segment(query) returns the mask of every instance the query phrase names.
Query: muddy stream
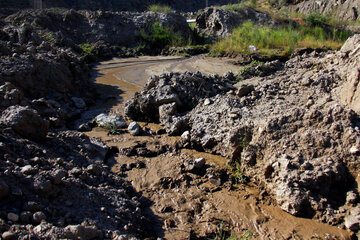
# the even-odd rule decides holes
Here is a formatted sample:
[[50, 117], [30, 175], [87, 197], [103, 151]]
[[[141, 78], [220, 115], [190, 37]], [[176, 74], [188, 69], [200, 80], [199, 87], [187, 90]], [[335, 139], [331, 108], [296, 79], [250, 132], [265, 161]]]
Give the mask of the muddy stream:
[[[153, 133], [146, 136], [133, 136], [125, 131], [119, 135], [108, 135], [106, 130], [96, 128], [86, 134], [90, 136], [100, 138], [109, 146], [116, 146], [121, 152], [115, 155], [112, 165], [112, 170], [122, 175], [131, 182], [134, 188], [149, 200], [149, 209], [155, 217], [151, 228], [157, 233], [158, 237], [166, 239], [198, 239], [194, 236], [204, 239], [213, 239], [218, 236], [221, 229], [241, 239], [350, 239], [350, 235], [347, 231], [309, 219], [295, 217], [279, 209], [268, 195], [259, 187], [250, 182], [248, 185], [220, 186], [212, 184], [205, 176], [182, 171], [181, 166], [184, 160], [193, 159], [201, 157], [205, 158], [207, 167], [226, 168], [226, 159], [218, 156], [187, 149], [176, 151], [170, 150], [179, 137], [170, 137], [165, 134], [160, 134], [162, 127], [156, 124], [138, 123]], [[221, 75], [230, 70], [235, 71], [239, 68], [230, 63], [229, 59], [209, 58], [201, 56], [196, 56], [191, 58], [171, 57], [146, 57], [119, 59], [102, 62], [95, 66], [93, 77], [98, 87], [98, 92], [101, 100], [92, 111], [98, 112], [109, 111], [118, 113], [123, 115], [123, 103], [133, 96], [135, 92], [141, 90], [150, 75], [166, 72], [200, 71], [205, 74], [211, 74], [216, 73]], [[134, 146], [155, 152], [161, 149], [170, 149], [152, 157], [146, 157], [139, 155], [129, 157], [122, 153], [122, 149], [132, 148]], [[136, 167], [140, 162], [144, 167]]]

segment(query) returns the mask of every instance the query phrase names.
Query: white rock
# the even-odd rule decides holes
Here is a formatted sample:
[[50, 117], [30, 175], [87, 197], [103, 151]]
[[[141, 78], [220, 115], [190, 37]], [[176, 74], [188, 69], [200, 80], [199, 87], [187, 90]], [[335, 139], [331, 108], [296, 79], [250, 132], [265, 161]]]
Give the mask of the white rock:
[[36, 169], [34, 168], [30, 165], [27, 165], [21, 168], [21, 172], [26, 175], [30, 175], [36, 172]]
[[131, 122], [128, 127], [128, 130], [131, 135], [135, 136], [139, 135], [141, 130], [140, 127], [137, 122]]
[[349, 151], [351, 154], [357, 154], [359, 152], [359, 148], [355, 147], [357, 146], [352, 146]]
[[109, 116], [103, 113], [99, 115], [98, 114], [95, 119], [99, 127], [104, 127], [104, 128], [108, 127], [112, 127], [118, 129], [126, 127], [126, 122], [119, 116]]
[[189, 131], [185, 131], [181, 136], [181, 138], [182, 138], [188, 141], [190, 140], [190, 132]]

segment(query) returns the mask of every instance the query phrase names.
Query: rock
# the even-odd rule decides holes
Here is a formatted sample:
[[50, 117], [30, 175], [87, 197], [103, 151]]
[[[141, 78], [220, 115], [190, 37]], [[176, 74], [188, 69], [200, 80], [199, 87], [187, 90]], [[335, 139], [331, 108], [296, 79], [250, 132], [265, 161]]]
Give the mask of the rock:
[[51, 174], [53, 183], [59, 185], [57, 184], [61, 184], [63, 178], [67, 176], [67, 172], [65, 170], [61, 169], [58, 169], [54, 171]]
[[188, 118], [186, 117], [172, 117], [165, 125], [166, 132], [171, 136], [172, 135], [178, 135], [183, 132], [189, 129], [189, 125]]
[[19, 220], [19, 215], [11, 212], [7, 214], [7, 217], [9, 221], [16, 222]]
[[211, 104], [211, 100], [207, 98], [204, 100], [204, 105], [210, 105]]
[[5, 82], [5, 84], [0, 86], [0, 97], [1, 103], [0, 101], [0, 106], [4, 107], [8, 107], [12, 105], [16, 105], [20, 103], [20, 102], [24, 97], [22, 92], [16, 88], [13, 84], [9, 82]]
[[357, 193], [353, 191], [349, 191], [348, 193], [347, 191], [346, 199], [346, 203], [348, 204], [352, 204], [356, 203], [358, 199], [358, 195]]
[[65, 230], [66, 230], [70, 232], [76, 237], [81, 237], [84, 233], [84, 228], [85, 230], [84, 226], [80, 225], [70, 225], [65, 228]]
[[197, 169], [202, 169], [205, 165], [205, 158], [198, 158], [194, 160], [194, 167]]
[[82, 239], [102, 239], [103, 236], [101, 231], [99, 230], [95, 227], [90, 226], [74, 225], [69, 225], [64, 229], [70, 232], [76, 237]]
[[304, 14], [319, 13], [325, 15], [331, 13], [332, 16], [336, 18], [341, 19], [345, 21], [354, 21], [359, 19], [360, 6], [358, 0], [351, 0], [338, 2], [337, 0], [310, 0], [306, 1], [297, 1], [296, 4], [285, 7], [292, 11], [298, 12]]
[[87, 172], [91, 174], [98, 175], [100, 175], [102, 171], [102, 168], [97, 164], [90, 164], [86, 169]]
[[46, 136], [49, 125], [47, 121], [43, 120], [38, 113], [34, 110], [28, 107], [18, 106], [12, 106], [4, 110], [0, 119], [0, 123], [11, 127], [15, 131], [22, 136], [33, 139], [40, 140]]
[[32, 167], [31, 165], [27, 165], [21, 168], [21, 172], [26, 175], [31, 175], [37, 172], [37, 169]]
[[359, 153], [360, 150], [359, 149], [357, 146], [352, 146], [349, 151], [351, 154], [355, 154]]
[[349, 213], [345, 218], [345, 225], [349, 230], [354, 231], [358, 231], [360, 228], [360, 208], [358, 207], [354, 207], [356, 208], [352, 208]]
[[145, 85], [145, 89], [149, 90], [154, 87], [155, 87], [155, 86], [159, 80], [159, 76], [155, 75], [152, 75], [147, 81], [147, 83]]
[[112, 234], [112, 240], [137, 240], [139, 239], [131, 235], [123, 234], [117, 231], [114, 231]]
[[171, 116], [175, 114], [176, 113], [176, 109], [177, 105], [174, 101], [174, 103], [165, 104], [160, 106], [159, 109], [159, 117], [160, 123], [165, 124]]
[[34, 223], [37, 224], [41, 223], [42, 220], [46, 220], [46, 215], [41, 211], [37, 212], [34, 213], [32, 218]]
[[232, 30], [240, 25], [245, 22], [249, 22], [251, 21], [257, 24], [265, 24], [269, 25], [274, 24], [274, 20], [267, 14], [256, 10], [252, 8], [240, 8], [235, 11], [227, 11], [221, 8], [209, 7], [200, 12], [196, 19], [196, 27], [197, 31], [201, 33], [214, 38], [219, 37], [223, 38], [231, 34]]
[[131, 122], [128, 127], [128, 130], [131, 135], [135, 136], [139, 135], [141, 131], [140, 127], [137, 122]]
[[24, 207], [24, 209], [28, 210], [29, 211], [34, 213], [35, 212], [40, 211], [42, 210], [42, 206], [38, 203], [33, 201], [30, 201], [26, 203]]
[[360, 41], [360, 34], [355, 34], [355, 35], [349, 38], [343, 45], [340, 50], [341, 52], [348, 53], [353, 51], [357, 51], [358, 47], [359, 49]]
[[88, 123], [82, 123], [84, 124], [80, 124], [78, 128], [78, 131], [83, 132], [87, 132], [92, 130], [92, 129]]
[[119, 116], [110, 116], [105, 114], [101, 114], [97, 116], [96, 117], [95, 119], [99, 127], [109, 128], [113, 128], [118, 129], [124, 128], [127, 126], [125, 121]]
[[243, 85], [239, 87], [236, 93], [236, 94], [238, 97], [242, 97], [247, 95], [256, 89], [254, 87], [253, 85]]
[[[134, 97], [125, 103], [125, 115], [131, 119], [138, 121], [162, 122], [172, 116], [171, 119], [177, 119], [178, 115], [191, 109], [198, 104], [199, 100], [203, 98], [209, 98], [219, 93], [227, 92], [229, 89], [226, 84], [228, 80], [218, 76], [211, 76], [205, 77], [198, 73], [172, 73], [171, 76], [167, 74], [159, 75], [159, 80], [154, 82], [155, 85], [151, 88], [145, 88], [143, 91], [136, 93]], [[175, 106], [178, 113], [178, 114], [175, 114]], [[161, 108], [161, 120], [159, 114]], [[165, 104], [167, 106], [160, 107]]]
[[82, 109], [86, 107], [86, 103], [85, 102], [82, 98], [72, 97], [71, 99], [73, 102], [76, 108]]
[[5, 182], [0, 180], [0, 199], [3, 199], [8, 195], [9, 191], [9, 187]]
[[184, 161], [184, 163], [185, 171], [194, 172], [196, 172], [202, 170], [205, 165], [205, 159], [203, 158], [197, 158], [199, 159]]
[[52, 188], [52, 185], [50, 180], [47, 180], [39, 179], [35, 181], [34, 184], [35, 189], [41, 192], [46, 193], [50, 192]]
[[16, 236], [16, 234], [8, 231], [5, 232], [1, 235], [3, 240], [10, 240], [15, 238]]
[[25, 224], [27, 224], [31, 223], [33, 215], [30, 211], [24, 211], [26, 212], [21, 212], [20, 217], [21, 222]]
[[181, 136], [181, 138], [187, 141], [189, 141], [191, 136], [190, 137], [190, 132], [188, 131], [187, 131], [183, 132], [183, 134]]

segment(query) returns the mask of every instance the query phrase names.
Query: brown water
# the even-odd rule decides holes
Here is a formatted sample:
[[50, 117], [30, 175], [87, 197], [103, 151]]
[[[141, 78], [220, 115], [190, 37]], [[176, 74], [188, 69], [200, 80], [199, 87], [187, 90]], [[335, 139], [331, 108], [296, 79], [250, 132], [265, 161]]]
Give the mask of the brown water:
[[[146, 163], [146, 168], [127, 171], [127, 178], [136, 190], [152, 201], [151, 211], [158, 217], [158, 221], [154, 223], [154, 229], [158, 229], [159, 234], [166, 239], [189, 239], [192, 231], [198, 236], [215, 236], [210, 234], [222, 229], [227, 230], [241, 239], [247, 239], [245, 234], [253, 233], [252, 239], [350, 239], [350, 235], [347, 231], [309, 219], [299, 218], [293, 216], [276, 207], [271, 197], [265, 196], [259, 187], [250, 183], [249, 186], [240, 185], [234, 188], [213, 185], [205, 177], [190, 173], [184, 174], [181, 170], [181, 165], [184, 160], [204, 157], [208, 165], [226, 169], [226, 160], [222, 157], [186, 149], [176, 152], [168, 152], [152, 158], [138, 157], [129, 157], [119, 154], [116, 158], [116, 163], [112, 168], [114, 172], [120, 172], [120, 166], [140, 160]], [[100, 85], [99, 93], [113, 97], [97, 108], [110, 107], [112, 112], [123, 113], [123, 103], [141, 89], [150, 75], [174, 71], [200, 71], [206, 74], [215, 73], [222, 74], [230, 70], [236, 71], [237, 67], [229, 63], [227, 59], [215, 59], [198, 56], [193, 58], [165, 57], [146, 57], [122, 59], [116, 59], [100, 63], [95, 69], [97, 75], [95, 82]], [[100, 138], [108, 145], [120, 148], [132, 147], [139, 143], [145, 145], [147, 149], [153, 150], [165, 145], [173, 145], [179, 138], [162, 135], [140, 136], [134, 137], [127, 133], [110, 137], [104, 130], [96, 128], [87, 135]], [[150, 128], [155, 132], [163, 127], [155, 124], [140, 123], [140, 125]], [[116, 86], [115, 91], [109, 91], [108, 85]], [[122, 92], [119, 97], [111, 95], [118, 93], [119, 88]]]

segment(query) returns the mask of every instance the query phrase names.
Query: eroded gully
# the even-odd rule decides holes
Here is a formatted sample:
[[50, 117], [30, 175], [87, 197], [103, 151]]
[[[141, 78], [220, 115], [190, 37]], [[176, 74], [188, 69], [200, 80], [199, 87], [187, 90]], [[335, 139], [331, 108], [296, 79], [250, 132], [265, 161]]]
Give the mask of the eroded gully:
[[[206, 165], [218, 168], [226, 168], [226, 159], [218, 156], [187, 149], [182, 149], [178, 151], [166, 151], [154, 157], [134, 156], [130, 157], [120, 153], [115, 156], [112, 171], [119, 173], [123, 173], [126, 166], [136, 165], [139, 161], [145, 163], [145, 168], [127, 168], [124, 176], [138, 192], [151, 201], [150, 209], [158, 218], [154, 222], [153, 229], [158, 232], [158, 236], [167, 239], [189, 239], [201, 236], [207, 238], [214, 238], [221, 228], [230, 232], [241, 240], [252, 234], [251, 239], [350, 239], [350, 234], [346, 231], [314, 220], [294, 217], [278, 208], [269, 196], [265, 195], [261, 188], [251, 183], [247, 185], [239, 185], [234, 187], [213, 185], [201, 174], [184, 173], [181, 169], [182, 163], [186, 160], [201, 157], [206, 158]], [[98, 112], [107, 111], [113, 112], [123, 115], [123, 103], [133, 96], [135, 92], [141, 90], [149, 76], [166, 72], [200, 71], [204, 74], [216, 73], [221, 75], [229, 70], [236, 71], [238, 67], [229, 63], [229, 59], [209, 58], [200, 56], [190, 58], [170, 57], [145, 57], [121, 59], [116, 59], [99, 63], [94, 69], [94, 80], [98, 88], [99, 97], [103, 99], [93, 110]], [[104, 129], [95, 128], [87, 135], [100, 138], [109, 146], [114, 146], [120, 150], [137, 146], [142, 146], [154, 153], [165, 146], [171, 149], [179, 137], [170, 137], [165, 134], [156, 134], [145, 136], [133, 136], [125, 132], [119, 135], [108, 135]], [[155, 124], [139, 123], [154, 133], [163, 127]]]

